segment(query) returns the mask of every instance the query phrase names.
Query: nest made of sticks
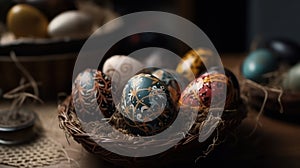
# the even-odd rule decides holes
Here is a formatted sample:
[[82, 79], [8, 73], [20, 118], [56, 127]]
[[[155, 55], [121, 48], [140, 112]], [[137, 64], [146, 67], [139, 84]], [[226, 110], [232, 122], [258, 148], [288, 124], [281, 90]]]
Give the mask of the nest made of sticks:
[[[125, 166], [138, 166], [145, 165], [150, 166], [154, 164], [167, 164], [175, 160], [182, 159], [185, 154], [186, 154], [185, 158], [190, 155], [191, 149], [197, 150], [197, 155], [195, 159], [206, 156], [213, 150], [215, 146], [221, 143], [228, 135], [233, 133], [235, 129], [246, 116], [246, 112], [243, 103], [239, 102], [236, 103], [241, 105], [236, 109], [224, 111], [221, 118], [216, 119], [219, 120], [218, 125], [210, 137], [202, 143], [198, 142], [199, 134], [199, 130], [205, 125], [212, 124], [209, 122], [217, 118], [212, 118], [212, 120], [206, 120], [208, 112], [199, 112], [197, 116], [196, 121], [185, 136], [182, 134], [171, 135], [167, 139], [159, 141], [154, 141], [146, 142], [140, 141], [140, 137], [132, 136], [124, 132], [123, 136], [118, 136], [116, 139], [116, 132], [122, 131], [114, 128], [112, 132], [108, 132], [104, 125], [110, 119], [86, 123], [85, 129], [82, 128], [82, 124], [77, 117], [72, 101], [72, 97], [68, 96], [58, 107], [58, 115], [60, 128], [64, 130], [67, 137], [73, 137], [74, 140], [79, 143], [88, 151], [99, 156], [103, 159], [112, 163]], [[123, 156], [113, 153], [100, 146], [98, 142], [106, 143], [117, 147], [125, 144], [134, 151], [137, 146], [143, 146], [160, 147], [171, 143], [174, 141], [179, 142], [175, 146], [164, 152], [153, 156], [136, 158]], [[158, 159], [164, 159], [160, 163]], [[191, 114], [185, 113], [187, 117]]]
[[285, 64], [281, 64], [277, 70], [266, 74], [263, 76], [267, 82], [265, 83], [259, 83], [245, 78], [241, 76], [241, 95], [245, 101], [249, 108], [253, 108], [257, 110], [259, 114], [258, 114], [257, 118], [259, 118], [261, 114], [265, 114], [276, 118], [294, 122], [299, 123], [300, 115], [299, 113], [300, 109], [299, 103], [300, 101], [300, 92], [294, 92], [289, 90], [285, 90], [282, 86], [283, 81], [286, 74], [290, 67], [290, 66]]

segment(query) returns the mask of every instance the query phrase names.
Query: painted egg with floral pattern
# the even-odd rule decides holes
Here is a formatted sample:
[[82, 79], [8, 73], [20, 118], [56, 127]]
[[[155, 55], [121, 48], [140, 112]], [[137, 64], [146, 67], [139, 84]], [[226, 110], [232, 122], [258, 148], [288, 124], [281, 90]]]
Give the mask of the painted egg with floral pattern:
[[171, 98], [171, 94], [167, 88], [166, 84], [160, 80], [156, 77], [150, 74], [141, 73], [134, 76], [129, 80], [125, 87], [123, 91], [120, 107], [120, 109], [129, 132], [135, 135], [148, 136], [156, 134], [161, 132], [170, 126], [176, 118], [178, 113], [175, 105]]
[[[72, 96], [76, 113], [80, 120], [86, 122], [98, 120], [103, 119], [103, 117], [108, 118], [116, 111], [115, 105], [114, 105], [111, 92], [111, 81], [109, 77], [100, 71], [93, 69], [87, 69], [80, 73], [79, 73], [74, 82], [72, 88]], [[102, 115], [98, 113], [102, 113]]]
[[[240, 97], [240, 86], [237, 78], [235, 74], [230, 70], [224, 67], [225, 75], [227, 76], [228, 80], [228, 86], [232, 86], [233, 87], [232, 90], [233, 93], [230, 95], [234, 96], [231, 98], [233, 99], [231, 104], [231, 108], [236, 108], [238, 101], [239, 103]], [[218, 68], [220, 67], [210, 67], [209, 69], [209, 73], [221, 73], [220, 69]], [[229, 98], [230, 97], [226, 98], [229, 99]]]
[[[236, 91], [233, 85], [233, 84], [226, 75], [221, 73], [215, 72], [209, 73], [207, 72], [202, 75], [190, 83], [187, 87], [183, 92], [181, 96], [180, 101], [181, 105], [199, 109], [199, 110], [211, 107], [212, 106], [216, 107], [220, 107], [220, 103], [224, 102], [223, 98], [226, 98], [225, 102], [225, 106], [224, 109], [231, 109], [233, 103], [237, 103], [234, 98], [236, 97]], [[215, 97], [214, 98], [214, 103], [216, 104], [211, 104], [212, 98], [212, 93]]]
[[150, 74], [156, 77], [163, 82], [164, 82], [167, 87], [167, 88], [174, 103], [177, 104], [178, 101], [180, 97], [181, 92], [181, 88], [185, 87], [183, 86], [182, 86], [178, 83], [181, 82], [178, 78], [178, 75], [174, 73], [177, 73], [170, 70], [164, 69], [152, 67], [148, 68], [145, 68], [138, 72], [137, 74], [145, 73], [146, 74]]
[[210, 65], [210, 62], [214, 60], [210, 58], [215, 54], [212, 50], [203, 48], [199, 48], [194, 50], [193, 49], [186, 53], [182, 58], [182, 59], [177, 66], [176, 71], [177, 72], [182, 75], [190, 81], [191, 81], [198, 77], [198, 76], [206, 71], [206, 69], [205, 65]]

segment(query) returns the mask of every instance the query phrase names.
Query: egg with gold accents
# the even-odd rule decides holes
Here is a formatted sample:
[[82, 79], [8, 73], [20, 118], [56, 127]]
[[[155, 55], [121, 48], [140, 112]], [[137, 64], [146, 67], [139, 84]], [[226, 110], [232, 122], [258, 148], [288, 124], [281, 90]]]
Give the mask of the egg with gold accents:
[[109, 77], [100, 71], [93, 69], [87, 69], [80, 73], [79, 73], [74, 82], [72, 88], [72, 96], [76, 113], [78, 117], [81, 121], [88, 122], [98, 120], [105, 118], [109, 118], [116, 110], [112, 97], [111, 91], [112, 89], [111, 85], [111, 81]]
[[163, 131], [171, 125], [176, 118], [178, 113], [175, 105], [171, 98], [171, 94], [167, 88], [164, 82], [159, 79], [151, 74], [146, 74], [142, 73], [134, 76], [129, 80], [125, 87], [123, 91], [120, 107], [120, 110], [127, 129], [131, 134], [143, 136], [149, 136], [154, 135]]
[[7, 15], [7, 26], [10, 32], [11, 31], [17, 38], [20, 37], [43, 38], [47, 37], [47, 31], [48, 21], [45, 15], [40, 11], [34, 7], [29, 5], [24, 4], [20, 4], [12, 7], [9, 11]]
[[[123, 55], [114, 55], [106, 60], [103, 65], [102, 71], [110, 77], [114, 86], [113, 95], [114, 97], [121, 97], [123, 89], [126, 84], [130, 78], [134, 76], [143, 66], [144, 65], [137, 60], [131, 57]], [[114, 100], [117, 105], [120, 101], [120, 98]]]
[[156, 77], [165, 83], [169, 92], [170, 92], [170, 95], [173, 101], [176, 105], [180, 97], [181, 91], [180, 86], [175, 77], [176, 76], [171, 73], [166, 70], [162, 69], [158, 69], [151, 74]]
[[[190, 83], [187, 87], [183, 92], [181, 96], [180, 101], [181, 105], [186, 106], [190, 106], [191, 108], [195, 108], [200, 110], [205, 109], [212, 107], [221, 107], [222, 103], [226, 102], [224, 109], [232, 109], [235, 103], [237, 103], [238, 93], [231, 80], [225, 74], [214, 72], [210, 73], [208, 72], [203, 74]], [[214, 104], [212, 104], [212, 95], [214, 95]]]
[[212, 51], [212, 50], [204, 48], [197, 48], [199, 49], [191, 50], [185, 54], [182, 58], [182, 59], [177, 66], [176, 71], [177, 72], [182, 75], [190, 81], [194, 80], [196, 78], [201, 74], [206, 71], [206, 66], [211, 64], [209, 63], [213, 61], [212, 57], [216, 54]]

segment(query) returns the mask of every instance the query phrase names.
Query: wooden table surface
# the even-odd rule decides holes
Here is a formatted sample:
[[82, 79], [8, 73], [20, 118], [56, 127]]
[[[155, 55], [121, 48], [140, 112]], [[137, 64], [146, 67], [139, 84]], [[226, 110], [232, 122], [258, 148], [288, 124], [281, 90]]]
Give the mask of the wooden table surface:
[[[256, 123], [257, 112], [253, 110], [248, 112], [247, 117], [238, 128], [235, 141], [227, 142], [219, 146], [206, 158], [195, 164], [193, 162], [185, 163], [176, 163], [176, 165], [172, 165], [172, 167], [206, 167], [210, 166], [241, 167], [300, 167], [300, 120], [298, 125], [263, 116], [259, 120], [261, 126], [257, 128], [254, 134], [250, 135]], [[63, 131], [58, 126], [57, 111], [57, 107], [56, 103], [50, 102], [46, 102], [43, 104], [32, 107], [38, 114], [44, 128], [46, 135], [63, 145], [70, 157], [78, 162], [79, 167], [97, 168], [113, 167], [112, 165], [87, 152], [78, 144], [70, 138], [70, 144], [68, 144]], [[222, 56], [222, 59], [224, 66], [231, 70], [237, 75], [240, 64], [245, 57], [234, 54], [227, 54]], [[55, 167], [75, 167], [68, 163], [62, 163], [58, 165], [49, 166], [46, 168]], [[10, 166], [0, 165], [0, 167], [5, 168]]]

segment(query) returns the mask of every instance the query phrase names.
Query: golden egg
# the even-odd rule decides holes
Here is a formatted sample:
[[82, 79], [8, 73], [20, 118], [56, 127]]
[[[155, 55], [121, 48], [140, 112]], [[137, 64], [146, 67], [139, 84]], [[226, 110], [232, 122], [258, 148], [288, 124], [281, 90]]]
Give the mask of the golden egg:
[[198, 48], [194, 50], [193, 49], [188, 52], [183, 56], [181, 61], [178, 65], [176, 69], [176, 72], [182, 75], [187, 79], [190, 81], [192, 81], [193, 80], [206, 71], [206, 69], [205, 65], [207, 64], [209, 65], [211, 60], [212, 62], [213, 60], [213, 55], [215, 54], [212, 50], [204, 48]]
[[7, 26], [10, 31], [13, 32], [16, 37], [31, 37], [42, 38], [47, 36], [47, 31], [48, 21], [46, 17], [43, 13], [34, 7], [24, 4], [20, 4], [12, 7], [9, 11], [7, 17]]

